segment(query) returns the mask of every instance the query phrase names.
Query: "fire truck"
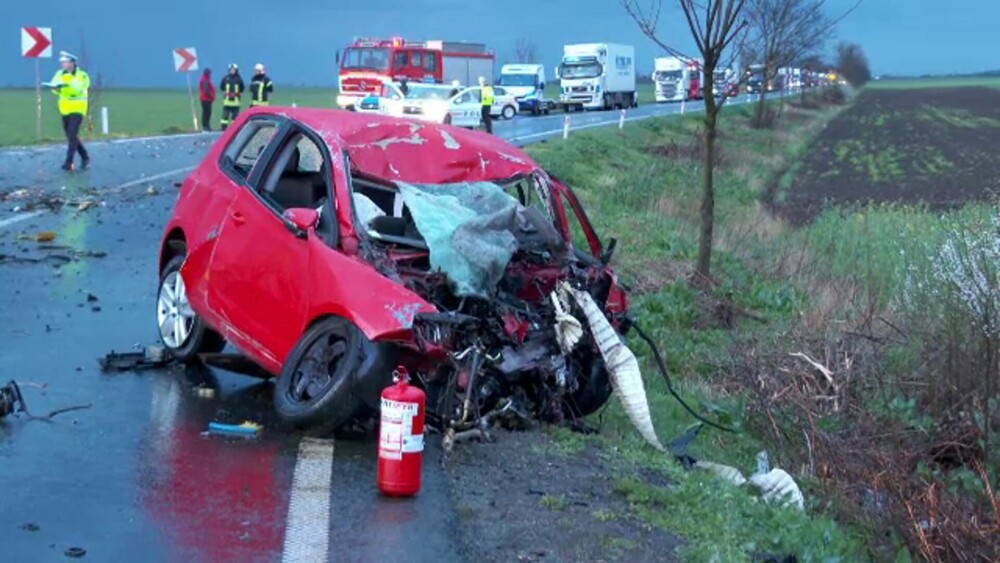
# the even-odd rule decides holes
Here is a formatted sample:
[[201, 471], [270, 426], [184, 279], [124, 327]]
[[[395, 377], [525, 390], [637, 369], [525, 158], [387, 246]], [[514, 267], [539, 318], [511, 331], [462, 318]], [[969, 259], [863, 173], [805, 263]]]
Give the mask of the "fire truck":
[[405, 80], [409, 82], [450, 83], [456, 80], [464, 86], [474, 85], [480, 76], [492, 81], [494, 76], [495, 54], [481, 43], [454, 42], [438, 40], [413, 42], [397, 37], [388, 40], [359, 38], [346, 48], [340, 58], [339, 91], [336, 104], [343, 109], [353, 109], [355, 104], [369, 94], [379, 94], [384, 82]]

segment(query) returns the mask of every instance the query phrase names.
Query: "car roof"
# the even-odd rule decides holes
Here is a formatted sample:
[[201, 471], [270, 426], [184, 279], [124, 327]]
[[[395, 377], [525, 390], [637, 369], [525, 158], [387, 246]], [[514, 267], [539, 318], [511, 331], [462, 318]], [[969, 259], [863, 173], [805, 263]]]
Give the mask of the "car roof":
[[380, 115], [329, 109], [266, 107], [247, 110], [246, 115], [274, 114], [292, 119], [312, 129], [334, 150], [346, 149], [351, 159], [353, 171], [384, 180], [434, 184], [504, 180], [536, 171], [540, 168], [526, 153], [496, 136], [455, 127]]

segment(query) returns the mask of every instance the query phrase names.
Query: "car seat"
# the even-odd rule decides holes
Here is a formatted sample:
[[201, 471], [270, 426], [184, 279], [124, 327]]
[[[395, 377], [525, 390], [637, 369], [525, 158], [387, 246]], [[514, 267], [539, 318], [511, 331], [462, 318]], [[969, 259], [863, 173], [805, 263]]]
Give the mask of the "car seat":
[[316, 208], [326, 196], [326, 185], [321, 173], [299, 171], [299, 166], [301, 155], [297, 145], [292, 151], [281, 175], [271, 195], [272, 199], [283, 209], [296, 208]]

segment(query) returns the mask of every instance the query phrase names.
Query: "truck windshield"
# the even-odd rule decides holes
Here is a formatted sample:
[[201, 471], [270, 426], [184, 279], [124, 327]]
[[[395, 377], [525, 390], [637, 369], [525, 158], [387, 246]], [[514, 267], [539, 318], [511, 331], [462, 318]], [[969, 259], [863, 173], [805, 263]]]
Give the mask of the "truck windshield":
[[537, 75], [531, 74], [502, 74], [500, 78], [499, 85], [504, 86], [537, 86]]
[[668, 71], [656, 71], [654, 74], [654, 79], [659, 81], [672, 80], [670, 81], [682, 79], [683, 75], [683, 70], [670, 70]]
[[595, 78], [600, 76], [603, 72], [602, 65], [595, 62], [589, 63], [572, 63], [574, 64], [563, 63], [560, 67], [560, 77], [570, 79]]
[[390, 48], [368, 47], [349, 47], [344, 52], [342, 64], [342, 69], [349, 70], [363, 70], [388, 71], [390, 59]]

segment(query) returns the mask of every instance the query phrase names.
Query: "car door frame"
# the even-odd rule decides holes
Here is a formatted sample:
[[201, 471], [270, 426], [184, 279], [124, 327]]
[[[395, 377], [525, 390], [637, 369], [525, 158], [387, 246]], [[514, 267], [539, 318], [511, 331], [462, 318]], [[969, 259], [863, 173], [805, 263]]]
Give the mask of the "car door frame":
[[[317, 146], [323, 159], [321, 174], [326, 184], [326, 198], [321, 213], [329, 222], [330, 227], [321, 233], [313, 228], [312, 233], [321, 238], [323, 244], [335, 249], [340, 237], [338, 221], [333, 164], [329, 149], [320, 135], [299, 121], [281, 116], [279, 128], [255, 164], [245, 183], [240, 186], [241, 191], [234, 197], [225, 221], [229, 221], [232, 208], [243, 199], [249, 198], [262, 208], [264, 217], [269, 211], [288, 233], [289, 244], [297, 244], [302, 237], [297, 228], [261, 190], [279, 155], [296, 134], [301, 133]], [[232, 319], [241, 317], [233, 313], [240, 310], [240, 299], [223, 300], [209, 288], [209, 302], [221, 319], [223, 335], [238, 348], [250, 356], [263, 367], [276, 374], [280, 371], [287, 355], [304, 330], [312, 304], [309, 288], [305, 288], [300, 310], [292, 311], [294, 340], [288, 339], [279, 345], [274, 345], [276, 338], [268, 337], [269, 343], [264, 343], [250, 334], [248, 330], [255, 330], [260, 327], [236, 326]], [[298, 266], [302, 273], [300, 280], [305, 285], [311, 280], [311, 256], [308, 247], [304, 247], [307, 263]], [[225, 263], [233, 261], [223, 254], [219, 255], [219, 247], [224, 253], [226, 246], [225, 232], [221, 232], [216, 254]]]
[[473, 101], [468, 104], [461, 104], [457, 101], [467, 93], [480, 90], [478, 87], [468, 87], [463, 89], [449, 100], [450, 109], [449, 110], [452, 117], [452, 125], [463, 127], [478, 127], [481, 122], [481, 97], [477, 103], [473, 95]]

